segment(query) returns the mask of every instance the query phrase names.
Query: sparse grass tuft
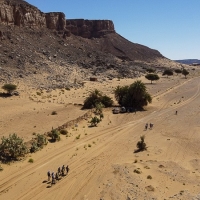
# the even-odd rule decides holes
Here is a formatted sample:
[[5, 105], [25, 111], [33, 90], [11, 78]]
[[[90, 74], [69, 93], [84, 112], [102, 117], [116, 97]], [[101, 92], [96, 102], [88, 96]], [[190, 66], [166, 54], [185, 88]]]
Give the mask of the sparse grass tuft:
[[80, 139], [80, 133], [77, 137], [76, 135], [76, 139]]
[[34, 161], [31, 157], [28, 161], [29, 163], [33, 163]]
[[134, 173], [141, 174], [142, 172], [138, 169], [140, 168], [136, 169], [135, 168]]
[[56, 111], [52, 111], [51, 115], [57, 115], [57, 112]]
[[148, 174], [147, 179], [152, 179], [152, 177], [153, 176], [149, 175]]
[[62, 129], [61, 131], [60, 129], [60, 133], [63, 135], [67, 135], [68, 133], [69, 132], [65, 129]]

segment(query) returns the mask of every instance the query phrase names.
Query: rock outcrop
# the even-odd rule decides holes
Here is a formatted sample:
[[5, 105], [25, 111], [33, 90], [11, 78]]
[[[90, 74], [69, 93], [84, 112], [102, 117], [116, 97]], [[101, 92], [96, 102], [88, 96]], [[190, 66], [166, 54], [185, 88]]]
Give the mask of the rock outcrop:
[[0, 23], [7, 25], [14, 25], [22, 27], [40, 28], [45, 27], [45, 28], [54, 29], [59, 31], [64, 29], [66, 25], [65, 15], [62, 12], [48, 13], [45, 14], [35, 7], [23, 1], [19, 0], [7, 0], [3, 1], [0, 1]]
[[53, 30], [59, 31], [63, 31], [63, 36], [68, 37], [72, 34], [86, 38], [100, 37], [106, 34], [115, 32], [113, 22], [109, 20], [87, 20], [81, 19], [65, 20], [65, 14], [61, 12], [57, 12], [43, 13], [37, 8], [31, 5], [24, 1], [20, 0], [0, 0], [0, 22], [1, 24], [17, 26], [21, 27], [42, 28], [47, 28]]
[[76, 19], [72, 19], [70, 20], [66, 20], [66, 27], [72, 34], [86, 38], [91, 38], [93, 37], [98, 38], [106, 34], [111, 33], [115, 33], [114, 26], [113, 22], [109, 20], [92, 20]]

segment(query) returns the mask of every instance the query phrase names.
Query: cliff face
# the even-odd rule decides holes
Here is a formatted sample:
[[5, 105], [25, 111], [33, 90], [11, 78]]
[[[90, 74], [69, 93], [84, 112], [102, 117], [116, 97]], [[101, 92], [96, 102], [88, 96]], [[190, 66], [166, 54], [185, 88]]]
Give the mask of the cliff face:
[[64, 30], [65, 26], [66, 26], [66, 22], [64, 13], [58, 12], [47, 13], [45, 14], [35, 7], [23, 1], [19, 0], [8, 0], [6, 1], [0, 1], [0, 23], [7, 25], [14, 25], [22, 27], [41, 28], [43, 27], [51, 29], [60, 30]]
[[67, 20], [66, 23], [66, 28], [73, 34], [77, 36], [80, 36], [85, 38], [100, 37], [108, 33], [115, 33], [114, 26], [113, 22], [109, 20], [91, 20], [77, 19], [73, 19], [71, 20]]
[[7, 25], [15, 25], [21, 27], [29, 27], [38, 29], [39, 28], [47, 28], [53, 30], [59, 31], [63, 31], [65, 37], [71, 35], [71, 33], [77, 36], [80, 36], [86, 38], [96, 37], [100, 37], [105, 34], [114, 32], [114, 25], [112, 21], [108, 20], [86, 20], [82, 19], [66, 20], [65, 18], [65, 14], [61, 12], [44, 13], [35, 7], [21, 0], [0, 0], [0, 23]]

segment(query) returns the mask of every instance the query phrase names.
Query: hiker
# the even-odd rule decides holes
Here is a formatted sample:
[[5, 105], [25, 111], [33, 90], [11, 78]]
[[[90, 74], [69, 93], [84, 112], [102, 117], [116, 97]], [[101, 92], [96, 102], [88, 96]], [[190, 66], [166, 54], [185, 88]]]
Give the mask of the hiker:
[[136, 113], [137, 109], [135, 108], [134, 110], [136, 115]]
[[64, 164], [62, 167], [61, 173], [62, 171], [62, 176], [64, 176], [65, 168]]
[[146, 123], [145, 128], [146, 131], [148, 128], [148, 123]]
[[175, 114], [177, 115], [178, 110], [177, 112], [176, 110]]
[[150, 129], [154, 128], [153, 127], [153, 123], [150, 123]]
[[61, 173], [61, 170], [59, 166], [58, 170], [58, 174], [60, 177]]
[[66, 172], [68, 175], [69, 169], [68, 164], [66, 167]]
[[51, 175], [50, 171], [47, 172], [48, 177], [48, 181], [50, 181]]
[[53, 171], [52, 174], [52, 184], [55, 184], [55, 175]]
[[57, 174], [56, 172], [55, 179], [58, 180], [59, 180], [58, 172]]

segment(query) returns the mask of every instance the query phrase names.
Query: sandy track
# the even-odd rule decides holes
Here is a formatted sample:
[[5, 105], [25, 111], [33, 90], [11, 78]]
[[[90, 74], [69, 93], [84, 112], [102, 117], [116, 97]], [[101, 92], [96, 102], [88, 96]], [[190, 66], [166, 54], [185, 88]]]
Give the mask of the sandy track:
[[[177, 130], [173, 129], [170, 125], [175, 117], [183, 118], [187, 114], [187, 110], [188, 105], [197, 106], [200, 93], [200, 87], [199, 78], [195, 78], [169, 90], [157, 97], [162, 98], [156, 104], [151, 113], [138, 119], [120, 124], [116, 125], [107, 126], [108, 120], [114, 120], [114, 116], [106, 113], [107, 122], [104, 121], [105, 129], [103, 126], [88, 130], [91, 134], [84, 137], [79, 141], [69, 141], [67, 144], [64, 140], [56, 145], [52, 144], [36, 154], [34, 164], [24, 163], [17, 163], [10, 166], [11, 170], [5, 168], [0, 181], [0, 198], [5, 199], [83, 199], [98, 199], [102, 198], [111, 199], [124, 199], [127, 195], [126, 191], [121, 191], [120, 181], [125, 182], [128, 189], [128, 184], [125, 178], [125, 171], [124, 165], [128, 165], [128, 168], [132, 169], [129, 164], [133, 165], [135, 144], [138, 140], [140, 135], [145, 133], [147, 140], [150, 144], [148, 153], [143, 152], [135, 156], [149, 162], [149, 160], [157, 160], [157, 162], [176, 163], [180, 166], [185, 162], [185, 159], [200, 159], [199, 155], [192, 156], [188, 150], [192, 139], [200, 139], [196, 135], [196, 131], [188, 127], [191, 119], [188, 117], [188, 125], [184, 125], [185, 131], [189, 134], [184, 134], [184, 140], [180, 140], [183, 132], [181, 125], [182, 123], [177, 122]], [[129, 196], [136, 196], [141, 192], [141, 199], [144, 199], [145, 195], [150, 197], [155, 195], [158, 199], [167, 197], [176, 192], [176, 189], [168, 191], [165, 186], [173, 188], [175, 183], [180, 187], [179, 180], [174, 183], [171, 182], [171, 175], [161, 172], [157, 175], [165, 181], [158, 192], [150, 195], [145, 189], [135, 189]], [[55, 170], [63, 164], [69, 164], [70, 168], [70, 173], [64, 178], [51, 188], [47, 188], [48, 184], [42, 182], [47, 179], [46, 173], [49, 168]], [[187, 93], [187, 97], [181, 102], [172, 106], [171, 105], [175, 98], [174, 92], [177, 88], [180, 91], [179, 96]], [[117, 182], [113, 175], [114, 165], [119, 165], [123, 178], [118, 177]], [[156, 122], [154, 130], [145, 132], [143, 130], [145, 122]], [[180, 117], [173, 114], [178, 109], [183, 111]], [[78, 156], [69, 156], [75, 153], [75, 147], [83, 148], [77, 151]], [[93, 146], [84, 150], [83, 146], [89, 143]], [[159, 181], [157, 180], [150, 182], [156, 187]], [[143, 186], [146, 182], [142, 183], [136, 178], [134, 180]], [[158, 173], [157, 169], [153, 168], [151, 173]], [[171, 142], [165, 141], [160, 141], [169, 137]], [[174, 169], [174, 177], [178, 175], [178, 171]], [[148, 157], [146, 153], [152, 154], [152, 157]], [[96, 145], [91, 144], [95, 139]], [[193, 183], [187, 186], [190, 189]], [[187, 91], [187, 87], [193, 88]], [[144, 166], [141, 162], [138, 166]], [[170, 129], [173, 134], [169, 135]], [[167, 122], [169, 126], [167, 129]], [[130, 118], [130, 116], [125, 117]]]

